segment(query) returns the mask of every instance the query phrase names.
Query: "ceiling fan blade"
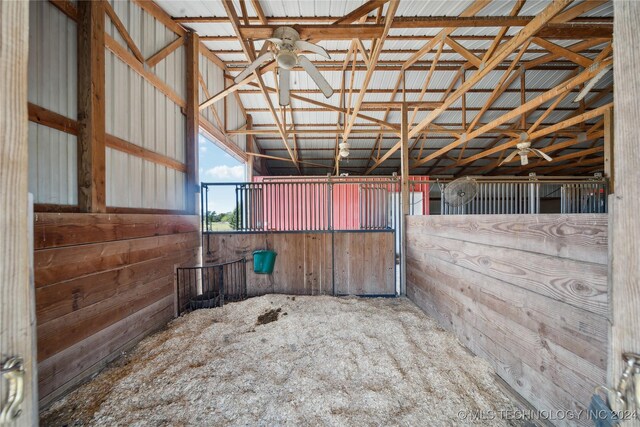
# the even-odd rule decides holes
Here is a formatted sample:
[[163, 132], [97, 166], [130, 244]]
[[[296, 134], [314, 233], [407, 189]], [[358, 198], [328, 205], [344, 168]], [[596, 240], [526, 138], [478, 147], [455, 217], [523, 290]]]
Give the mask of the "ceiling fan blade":
[[586, 85], [573, 101], [575, 103], [579, 102], [586, 97], [586, 96], [593, 88], [598, 81], [602, 79], [607, 72], [612, 69], [612, 65], [609, 65], [596, 74]]
[[324, 77], [312, 63], [309, 59], [302, 55], [298, 55], [298, 60], [300, 64], [310, 76], [319, 88], [327, 98], [331, 97], [333, 95], [334, 91]]
[[525, 153], [520, 155], [521, 165], [524, 166], [528, 165], [529, 161], [528, 160], [528, 155]]
[[243, 80], [247, 77], [254, 71], [262, 65], [267, 62], [274, 59], [274, 56], [272, 52], [267, 52], [259, 57], [237, 76], [233, 79], [236, 84]]
[[510, 155], [505, 158], [500, 164], [500, 166], [513, 160], [513, 158], [517, 155], [518, 151], [513, 151]]
[[538, 149], [530, 149], [532, 150], [534, 154], [538, 155], [540, 157], [544, 158], [546, 161], [551, 162], [553, 159], [545, 153]]
[[285, 43], [284, 42], [282, 39], [278, 38], [272, 38], [274, 37], [270, 38], [265, 39], [265, 40], [270, 42], [280, 47], [281, 46]]
[[294, 45], [297, 50], [304, 51], [309, 51], [320, 55], [328, 59], [331, 59], [327, 51], [322, 47], [318, 45], [305, 41], [301, 40], [297, 40]]
[[265, 39], [259, 52], [258, 57], [260, 57], [269, 51], [269, 42]]
[[282, 106], [288, 106], [290, 102], [290, 70], [282, 68], [279, 68], [279, 104]]

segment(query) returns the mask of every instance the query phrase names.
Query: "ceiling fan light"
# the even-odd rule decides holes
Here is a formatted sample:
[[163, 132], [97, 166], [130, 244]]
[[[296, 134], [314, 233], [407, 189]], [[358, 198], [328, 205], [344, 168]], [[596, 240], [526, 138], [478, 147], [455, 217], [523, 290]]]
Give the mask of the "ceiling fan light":
[[277, 56], [277, 61], [279, 66], [285, 69], [289, 70], [295, 67], [297, 63], [297, 55], [293, 51], [287, 50], [281, 50]]
[[348, 149], [341, 149], [339, 153], [340, 157], [346, 158], [347, 157], [351, 154], [350, 153]]

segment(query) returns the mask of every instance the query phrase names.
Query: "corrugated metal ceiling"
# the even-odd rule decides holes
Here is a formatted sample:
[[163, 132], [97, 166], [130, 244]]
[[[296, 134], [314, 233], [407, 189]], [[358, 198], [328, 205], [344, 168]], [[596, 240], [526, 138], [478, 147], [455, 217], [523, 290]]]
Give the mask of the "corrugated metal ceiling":
[[[428, 41], [425, 37], [436, 36], [441, 28], [392, 28], [380, 59], [380, 63], [371, 80], [364, 101], [368, 103], [388, 102], [400, 75], [398, 65], [407, 60]], [[365, 3], [361, 0], [261, 0], [261, 5], [267, 17], [341, 17]], [[325, 40], [318, 43], [333, 53], [330, 61], [308, 54], [334, 89], [339, 90], [343, 77], [348, 91], [350, 81], [356, 90], [351, 97], [351, 106], [355, 105], [367, 68], [361, 67], [352, 74], [349, 66], [344, 73], [340, 70], [351, 40]], [[229, 22], [183, 24], [204, 36], [224, 37], [219, 41], [205, 40], [204, 44], [231, 68], [230, 74], [235, 75], [247, 62], [238, 41], [231, 39], [235, 34]], [[432, 75], [428, 89], [422, 101], [439, 102], [455, 81], [454, 91], [460, 84], [458, 69], [467, 59], [447, 45], [440, 58], [440, 68]], [[553, 63], [554, 69], [537, 68], [526, 70], [526, 102], [568, 79], [575, 71], [584, 69], [559, 56]], [[456, 17], [471, 4], [473, 0], [401, 0], [396, 17]], [[166, 12], [175, 17], [226, 17], [225, 10], [220, 0], [155, 0]], [[505, 59], [501, 70], [492, 71], [479, 81], [465, 97], [466, 123], [470, 123], [487, 101], [503, 76], [504, 69], [514, 57], [514, 53]], [[301, 100], [292, 99], [293, 117], [298, 129], [308, 129], [305, 125], [324, 124], [323, 129], [336, 129], [339, 113], [330, 110], [320, 111], [318, 106]], [[453, 30], [452, 36], [460, 45], [481, 57], [493, 42], [492, 37], [498, 34], [499, 27], [466, 27]], [[329, 165], [334, 159], [335, 134], [306, 135], [297, 137], [301, 158], [313, 158], [317, 164], [323, 158]], [[242, 103], [252, 117], [255, 128], [274, 128], [274, 121], [264, 97], [253, 87], [245, 87], [239, 92]], [[306, 73], [296, 68], [292, 74], [291, 85], [294, 94], [335, 107], [342, 103], [338, 92], [327, 100]], [[407, 101], [417, 101], [435, 54], [435, 48], [404, 74]], [[518, 75], [506, 93], [502, 94], [482, 117], [481, 123], [486, 123], [521, 105], [520, 80]], [[544, 125], [564, 120], [581, 106], [573, 102], [576, 93], [568, 95], [545, 120]], [[287, 153], [277, 135], [256, 135], [256, 141], [266, 154], [285, 157]], [[509, 16], [516, 0], [494, 0], [476, 15], [481, 16]], [[613, 77], [609, 71], [596, 85], [585, 101], [596, 100], [591, 109], [612, 101], [612, 95], [600, 96], [600, 91], [611, 86]], [[378, 135], [357, 133], [350, 141], [353, 150], [360, 156], [368, 156]], [[462, 126], [462, 99], [458, 99], [449, 110], [439, 116], [434, 123]], [[383, 107], [361, 109], [362, 114], [399, 125], [400, 112], [392, 109], [387, 115]], [[550, 4], [551, 0], [526, 0], [519, 16], [537, 16]], [[608, 2], [585, 13], [580, 17], [609, 18], [613, 16], [612, 3]], [[520, 62], [525, 62], [547, 55], [548, 51], [532, 42]], [[291, 162], [268, 161], [269, 165], [280, 173], [295, 173]], [[476, 152], [487, 145], [495, 134], [467, 142], [467, 147]], [[424, 145], [429, 148], [440, 148], [451, 142], [453, 138], [434, 139], [432, 135]], [[606, 45], [606, 39], [581, 54], [593, 60]], [[528, 115], [527, 122], [532, 124], [554, 100], [550, 100]], [[382, 140], [382, 151], [386, 150], [395, 144], [394, 135], [386, 135]], [[582, 40], [550, 39], [557, 45], [566, 48]], [[356, 121], [359, 129], [366, 125], [373, 130], [380, 126], [359, 117]], [[263, 75], [266, 86], [275, 88], [274, 72]], [[349, 167], [365, 167], [371, 164], [364, 160], [349, 160]], [[421, 108], [414, 117], [416, 122], [424, 119], [430, 110]], [[251, 2], [245, 2], [249, 17], [257, 16]], [[506, 35], [516, 35], [523, 27], [510, 27]], [[467, 80], [477, 71], [472, 66], [465, 74]], [[271, 103], [278, 109], [277, 96], [270, 94]], [[397, 153], [384, 166], [395, 166]], [[520, 124], [518, 116], [505, 125]], [[236, 10], [241, 11], [239, 0], [234, 0]], [[422, 36], [421, 40], [397, 38]], [[370, 40], [364, 40], [365, 48], [370, 49]], [[456, 158], [458, 151], [453, 150], [448, 154]], [[473, 168], [489, 161], [474, 162]], [[256, 42], [256, 49], [260, 48], [262, 42]], [[401, 100], [401, 92], [394, 99]]]

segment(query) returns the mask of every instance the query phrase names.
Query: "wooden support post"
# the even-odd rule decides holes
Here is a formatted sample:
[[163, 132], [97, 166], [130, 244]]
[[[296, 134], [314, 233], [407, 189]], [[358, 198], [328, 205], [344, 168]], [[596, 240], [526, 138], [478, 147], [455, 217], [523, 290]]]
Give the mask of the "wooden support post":
[[77, 45], [78, 115], [77, 159], [78, 205], [81, 210], [87, 212], [106, 212], [105, 159], [106, 155], [105, 142], [106, 133], [105, 126], [105, 39], [104, 34], [105, 10], [103, 2], [87, 1], [83, 0], [78, 2]]
[[408, 135], [409, 131], [408, 114], [407, 102], [403, 102], [401, 106], [401, 239], [400, 276], [400, 295], [406, 295], [406, 217], [409, 213], [409, 159], [409, 139]]
[[[16, 356], [23, 358], [24, 378], [24, 399], [19, 407], [21, 414], [7, 425], [18, 427], [38, 425], [37, 361], [35, 343], [35, 302], [32, 265], [33, 261], [32, 240], [32, 218], [29, 214], [28, 189], [28, 156], [27, 69], [29, 42], [29, 2], [0, 2], [0, 94], [0, 186], [0, 203], [2, 210], [0, 217], [0, 322], [0, 363], [4, 364], [10, 358]], [[0, 376], [0, 404], [4, 407], [9, 390], [9, 382]], [[14, 410], [8, 414], [15, 415]]]
[[613, 154], [614, 146], [614, 109], [609, 109], [604, 114], [604, 174], [609, 180], [609, 192], [610, 194], [614, 193], [614, 152]]
[[[255, 156], [248, 156], [247, 163], [247, 174], [246, 178], [248, 182], [252, 182], [254, 174], [254, 162]], [[246, 137], [246, 149], [247, 153], [251, 153], [255, 150], [253, 138], [253, 135], [248, 134]], [[249, 131], [252, 129], [253, 122], [251, 114], [246, 117], [246, 127]]]
[[186, 40], [186, 77], [187, 81], [186, 112], [186, 162], [187, 170], [186, 175], [185, 210], [190, 213], [197, 213], [198, 176], [198, 150], [199, 128], [199, 42], [199, 36], [194, 32], [188, 32]]
[[[610, 387], [618, 384], [623, 365], [622, 354], [626, 352], [640, 353], [640, 244], [640, 222], [637, 217], [640, 210], [640, 147], [637, 139], [638, 125], [640, 121], [640, 99], [637, 95], [640, 91], [640, 59], [636, 48], [640, 43], [640, 33], [636, 30], [640, 24], [640, 2], [632, 1], [614, 1], [614, 45], [615, 64], [614, 71], [614, 96], [616, 108], [614, 119], [615, 141], [613, 151], [616, 183], [615, 194], [608, 199], [613, 203], [610, 215], [610, 231], [609, 254], [610, 270], [609, 281], [611, 300], [612, 326], [610, 338], [608, 381]], [[633, 419], [627, 425], [640, 425], [639, 419]]]

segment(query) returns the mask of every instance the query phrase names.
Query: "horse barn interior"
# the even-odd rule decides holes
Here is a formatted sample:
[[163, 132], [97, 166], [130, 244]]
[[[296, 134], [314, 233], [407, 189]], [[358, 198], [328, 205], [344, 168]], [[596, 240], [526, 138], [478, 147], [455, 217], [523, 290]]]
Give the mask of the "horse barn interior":
[[[0, 6], [0, 320], [0, 424], [15, 425], [383, 425], [594, 425], [636, 425], [640, 399], [640, 221], [640, 145], [637, 138], [640, 119], [640, 1], [624, 0], [96, 0], [1, 1]], [[246, 166], [242, 182], [207, 182], [199, 165], [200, 139], [216, 145]], [[219, 230], [211, 220], [210, 202], [226, 190], [234, 199], [231, 230]]]

